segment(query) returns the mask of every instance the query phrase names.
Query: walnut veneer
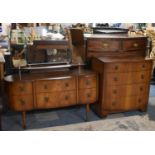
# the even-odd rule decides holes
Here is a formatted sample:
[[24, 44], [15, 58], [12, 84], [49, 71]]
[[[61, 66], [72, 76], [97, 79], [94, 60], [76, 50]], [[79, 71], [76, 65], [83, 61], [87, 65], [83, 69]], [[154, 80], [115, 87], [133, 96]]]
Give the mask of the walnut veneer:
[[18, 75], [5, 76], [5, 80], [7, 88], [9, 103], [9, 107], [13, 110], [22, 112], [23, 116], [23, 127], [27, 126], [26, 125], [25, 119], [25, 112], [28, 111], [35, 109], [42, 109], [57, 108], [64, 107], [81, 104], [86, 104], [87, 112], [88, 114], [89, 110], [89, 104], [96, 102], [98, 97], [97, 90], [97, 75], [95, 72], [87, 70], [77, 70], [73, 69], [75, 70], [69, 70], [64, 72], [62, 71], [58, 71], [41, 74], [42, 73], [24, 74], [23, 74], [21, 80]]
[[93, 58], [92, 63], [92, 69], [98, 72], [99, 74], [99, 101], [95, 106], [96, 112], [100, 115], [98, 116], [104, 117], [108, 115], [110, 113], [122, 112], [132, 110], [137, 110], [146, 111], [148, 103], [149, 93], [151, 75], [152, 65], [152, 60], [150, 59], [124, 59], [118, 58], [120, 59], [112, 58]]
[[87, 49], [86, 52], [86, 56], [87, 58], [98, 57], [126, 57], [130, 58], [134, 56], [135, 57], [145, 57], [147, 48], [147, 37], [136, 35], [138, 36], [132, 36], [124, 34], [118, 35], [97, 35], [93, 34], [88, 37], [87, 38], [86, 45]]

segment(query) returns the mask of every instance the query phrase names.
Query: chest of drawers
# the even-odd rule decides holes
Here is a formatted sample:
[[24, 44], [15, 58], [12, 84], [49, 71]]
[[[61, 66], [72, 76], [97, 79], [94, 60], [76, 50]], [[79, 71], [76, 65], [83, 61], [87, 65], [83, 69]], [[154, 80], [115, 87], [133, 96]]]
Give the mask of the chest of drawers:
[[38, 109], [44, 109], [57, 108], [71, 106], [81, 104], [85, 104], [86, 106], [86, 115], [89, 111], [89, 104], [91, 104], [97, 101], [98, 97], [97, 88], [97, 77], [98, 77], [96, 72], [88, 70], [80, 70], [73, 69], [75, 70], [71, 70], [63, 72], [55, 72], [40, 74], [28, 74], [22, 75], [22, 77], [20, 80], [18, 75], [6, 76], [5, 79], [6, 84], [7, 88], [7, 92], [9, 101], [9, 107], [13, 110], [22, 112], [23, 116], [23, 126], [24, 128], [26, 124], [25, 119], [25, 112], [28, 111]]
[[141, 36], [130, 36], [125, 34], [123, 35], [98, 35], [92, 34], [87, 38], [86, 45], [86, 58], [88, 59], [94, 57], [119, 57], [117, 58], [124, 57], [145, 57], [147, 48], [147, 37]]
[[121, 112], [132, 110], [137, 110], [146, 111], [149, 95], [149, 91], [151, 75], [152, 64], [152, 60], [148, 59], [135, 59], [129, 60], [131, 59], [101, 58], [93, 58], [92, 61], [92, 69], [98, 72], [99, 74], [99, 101], [95, 106], [95, 108], [98, 114], [102, 117], [106, 116], [110, 113]]

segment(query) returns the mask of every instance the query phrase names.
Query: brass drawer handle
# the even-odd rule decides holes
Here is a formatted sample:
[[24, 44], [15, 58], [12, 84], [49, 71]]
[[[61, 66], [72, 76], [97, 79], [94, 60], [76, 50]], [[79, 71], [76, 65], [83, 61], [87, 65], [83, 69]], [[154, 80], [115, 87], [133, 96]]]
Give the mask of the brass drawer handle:
[[140, 91], [143, 91], [143, 87], [140, 87]]
[[118, 102], [114, 101], [112, 102], [112, 106], [115, 106], [117, 103]]
[[141, 103], [142, 99], [140, 98], [139, 97], [138, 102]]
[[142, 73], [141, 78], [142, 79], [144, 79], [144, 75]]
[[86, 80], [86, 85], [90, 85], [90, 81], [88, 80]]
[[113, 94], [117, 94], [117, 90], [113, 90]]
[[103, 42], [102, 47], [105, 48], [109, 47], [109, 44], [108, 43], [104, 43]]
[[44, 86], [44, 89], [48, 89], [48, 87], [46, 83]]
[[91, 96], [91, 94], [88, 93], [87, 96], [89, 99]]
[[117, 70], [118, 70], [118, 66], [115, 66], [114, 69]]
[[116, 77], [114, 77], [114, 81], [117, 82], [118, 80], [118, 78]]
[[65, 98], [65, 100], [68, 100], [69, 98], [70, 97], [66, 95]]
[[21, 99], [20, 98], [20, 103], [23, 105], [26, 103], [25, 100]]
[[70, 85], [67, 83], [65, 83], [65, 87], [68, 87]]
[[138, 47], [139, 45], [136, 43], [133, 44], [134, 47]]
[[25, 87], [23, 86], [21, 86], [19, 87], [20, 91], [25, 91]]
[[44, 97], [44, 101], [47, 102], [49, 101], [49, 98], [48, 97]]

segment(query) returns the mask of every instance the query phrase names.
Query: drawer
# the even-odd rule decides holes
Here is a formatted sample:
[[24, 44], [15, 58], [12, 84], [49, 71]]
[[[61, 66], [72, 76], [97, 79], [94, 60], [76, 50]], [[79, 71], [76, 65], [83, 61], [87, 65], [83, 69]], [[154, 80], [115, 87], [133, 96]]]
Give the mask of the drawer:
[[10, 93], [13, 95], [21, 95], [32, 94], [33, 90], [32, 92], [32, 82], [27, 82], [24, 81], [20, 82], [16, 82], [12, 83], [9, 85]]
[[151, 75], [151, 71], [143, 71], [139, 72], [130, 72], [126, 73], [128, 72], [120, 73], [109, 73], [105, 74], [105, 78], [106, 84], [107, 86], [112, 85], [118, 85], [131, 84], [138, 83], [136, 84], [141, 83], [149, 83], [150, 81]]
[[92, 88], [94, 89], [80, 89], [79, 92], [79, 103], [82, 104], [88, 104], [93, 103], [97, 101], [97, 92], [96, 88]]
[[117, 111], [126, 110], [130, 110], [137, 109], [145, 105], [147, 105], [148, 101], [148, 96], [146, 95], [139, 95], [137, 96], [127, 97], [121, 96], [123, 97], [118, 96], [111, 98], [109, 97], [111, 96], [106, 96], [105, 100], [104, 105], [102, 108], [105, 110], [119, 110]]
[[123, 97], [128, 96], [128, 97], [131, 96], [135, 96], [144, 94], [144, 95], [149, 93], [149, 83], [147, 84], [138, 84], [126, 85], [122, 85], [116, 86], [118, 85], [109, 86], [106, 88], [105, 88], [104, 92], [105, 90], [105, 96], [107, 96], [111, 98], [113, 97], [120, 96], [118, 97], [125, 96]]
[[130, 50], [135, 50], [144, 49], [145, 51], [147, 44], [147, 39], [134, 39], [130, 40], [125, 40], [122, 42], [123, 46], [123, 50], [129, 51]]
[[19, 96], [11, 96], [9, 99], [9, 104], [10, 108], [11, 108], [16, 111], [25, 111], [32, 110], [34, 108], [33, 105], [33, 99], [32, 95], [21, 95]]
[[92, 74], [92, 75], [83, 76], [79, 76], [79, 89], [88, 88], [95, 88], [97, 84], [97, 75], [96, 74]]
[[105, 68], [106, 72], [125, 72], [140, 71], [147, 70], [151, 70], [152, 66], [152, 62], [150, 61], [141, 61], [143, 62], [138, 62], [126, 63], [128, 62], [124, 63], [125, 62], [119, 63], [115, 63], [105, 64]]
[[66, 92], [61, 92], [45, 93], [38, 93], [36, 97], [37, 104], [37, 108], [43, 108], [41, 109], [48, 108], [54, 108], [63, 107], [71, 105], [75, 105], [76, 103], [76, 91], [64, 91]]
[[91, 39], [93, 40], [88, 40], [87, 47], [88, 45], [88, 50], [96, 52], [94, 51], [110, 51], [108, 52], [112, 51], [116, 51], [120, 49], [121, 42], [116, 40], [99, 39], [94, 39], [96, 40]]
[[40, 81], [36, 81], [36, 91], [37, 93], [44, 92], [53, 92], [57, 91], [70, 90], [75, 90], [76, 88], [76, 82], [75, 78], [67, 78], [67, 79], [51, 80]]

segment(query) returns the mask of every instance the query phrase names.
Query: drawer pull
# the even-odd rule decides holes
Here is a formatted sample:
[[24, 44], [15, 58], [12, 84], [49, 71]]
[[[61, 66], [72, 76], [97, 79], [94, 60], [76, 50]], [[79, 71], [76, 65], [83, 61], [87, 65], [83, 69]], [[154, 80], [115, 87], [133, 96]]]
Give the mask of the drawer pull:
[[142, 79], [144, 79], [144, 75], [142, 73], [141, 78]]
[[143, 87], [140, 87], [140, 91], [143, 91]]
[[138, 44], [136, 43], [133, 44], [134, 47], [138, 47]]
[[103, 43], [102, 46], [104, 48], [106, 48], [110, 45], [107, 43]]
[[65, 100], [68, 100], [69, 98], [70, 97], [66, 95], [65, 98]]
[[20, 98], [20, 103], [23, 105], [26, 103], [25, 100], [21, 99]]
[[86, 85], [90, 85], [90, 81], [88, 80], [86, 80]]
[[44, 97], [44, 101], [47, 102], [49, 101], [49, 98], [48, 97]]
[[117, 82], [118, 80], [118, 78], [116, 77], [114, 77], [114, 81]]
[[90, 98], [91, 96], [91, 94], [87, 94], [87, 97]]
[[140, 103], [143, 101], [139, 98], [138, 101]]
[[117, 103], [118, 102], [114, 101], [112, 102], [112, 106], [115, 106]]
[[65, 87], [68, 87], [70, 85], [67, 83], [65, 83]]
[[142, 68], [145, 68], [145, 64], [144, 65], [143, 63]]
[[25, 89], [22, 85], [20, 88], [19, 86], [20, 91], [23, 91], [21, 92], [25, 91]]
[[118, 66], [115, 66], [114, 69], [117, 70], [118, 70]]
[[113, 90], [113, 94], [117, 94], [117, 90]]
[[48, 89], [48, 87], [45, 83], [44, 88], [44, 89]]

